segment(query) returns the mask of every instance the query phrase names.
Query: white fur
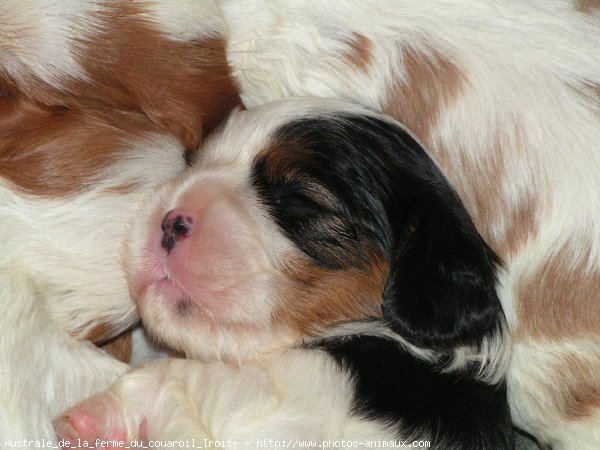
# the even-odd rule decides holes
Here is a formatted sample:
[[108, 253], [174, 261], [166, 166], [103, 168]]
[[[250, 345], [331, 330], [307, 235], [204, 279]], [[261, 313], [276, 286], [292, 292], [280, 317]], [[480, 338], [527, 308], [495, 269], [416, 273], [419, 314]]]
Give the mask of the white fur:
[[[103, 34], [106, 28], [114, 25], [104, 19], [102, 14], [119, 7], [118, 3], [111, 0], [5, 0], [0, 3], [0, 74], [4, 72], [20, 85], [26, 86], [33, 81], [40, 81], [60, 91], [71, 88], [79, 83], [92, 81], [82, 64], [83, 58], [102, 64], [104, 55], [90, 54], [86, 43], [106, 38]], [[222, 36], [226, 27], [214, 1], [175, 0], [151, 2], [132, 0], [127, 4], [137, 4], [140, 8], [139, 17], [146, 20], [170, 39], [176, 41], [190, 41], [215, 36]]]
[[[513, 388], [509, 391], [509, 400], [511, 404], [511, 413], [516, 424], [527, 427], [533, 435], [544, 436], [544, 441], [554, 449], [573, 449], [592, 450], [597, 449], [600, 441], [600, 413], [596, 408], [589, 416], [575, 420], [565, 420], [561, 410], [562, 404], [555, 401], [547, 394], [557, 391], [560, 397], [565, 386], [575, 382], [581, 386], [588, 382], [593, 386], [594, 379], [574, 380], [564, 373], [569, 370], [558, 371], [550, 369], [559, 366], [565, 367], [565, 361], [577, 360], [593, 371], [598, 361], [596, 353], [598, 344], [597, 340], [552, 343], [536, 342], [515, 344], [513, 351], [513, 359], [508, 379]], [[532, 413], [530, 404], [536, 404], [537, 409], [546, 412], [542, 418]]]
[[138, 435], [139, 424], [146, 418], [149, 428], [148, 440], [159, 440], [166, 443], [194, 437], [197, 446], [216, 447], [206, 445], [204, 439], [215, 440], [238, 441], [238, 448], [261, 448], [257, 441], [271, 440], [281, 446], [286, 443], [317, 441], [308, 448], [320, 448], [322, 441], [353, 440], [361, 443], [378, 439], [389, 441], [400, 439], [393, 425], [374, 420], [362, 420], [353, 413], [353, 383], [326, 352], [307, 350], [286, 350], [257, 363], [249, 363], [238, 367], [218, 362], [209, 363], [171, 359], [136, 369], [118, 380], [110, 389], [78, 407], [81, 412], [102, 416], [104, 421], [99, 424], [99, 436], [106, 436], [112, 429], [122, 429], [129, 437]]
[[[600, 122], [598, 98], [585, 93], [586, 85], [600, 84], [600, 15], [586, 15], [576, 10], [574, 1], [503, 1], [437, 0], [417, 2], [405, 0], [345, 1], [292, 0], [284, 4], [267, 0], [222, 0], [218, 2], [229, 26], [229, 59], [241, 88], [243, 101], [251, 107], [281, 97], [304, 95], [344, 98], [381, 110], [388, 87], [393, 80], [407, 80], [401, 49], [409, 47], [427, 55], [433, 50], [456, 65], [466, 77], [466, 84], [455, 102], [442, 108], [440, 119], [427, 136], [419, 136], [429, 147], [444, 146], [454, 169], [447, 171], [476, 220], [482, 212], [477, 210], [472, 181], [478, 181], [477, 167], [489, 161], [491, 145], [501, 132], [504, 163], [511, 181], [494, 187], [509, 210], [532, 196], [539, 210], [539, 231], [516, 254], [508, 255], [501, 287], [502, 301], [512, 329], [517, 329], [515, 286], [522, 276], [543, 266], [561, 245], [569, 241], [590, 247], [589, 267], [600, 266], [600, 151], [598, 141]], [[527, 358], [516, 358], [509, 373], [512, 405], [518, 425], [561, 448], [576, 448], [574, 442], [598, 442], [598, 426], [575, 426], [558, 411], [541, 407], [546, 394], [541, 390], [529, 397], [519, 387], [535, 382], [546, 366], [542, 360], [538, 371], [529, 371], [519, 365], [529, 363]], [[367, 72], [349, 67], [347, 56], [355, 32], [371, 40], [372, 63]], [[595, 334], [578, 351], [600, 366], [600, 334]], [[489, 225], [488, 239], [501, 238], [508, 232], [507, 215], [502, 214]]]
[[153, 21], [151, 22], [162, 31], [166, 32], [168, 37], [174, 40], [190, 41], [196, 39], [205, 38], [214, 35], [222, 36], [226, 29], [226, 25], [219, 11], [215, 2], [211, 0], [196, 1], [196, 0], [174, 0], [169, 1], [163, 1], [143, 3], [144, 7], [150, 11], [143, 16]]
[[[58, 421], [58, 435], [65, 438], [103, 439], [115, 433], [130, 440], [142, 437], [142, 424], [148, 424], [148, 440], [215, 439], [238, 440], [245, 448], [259, 448], [257, 442], [265, 438], [281, 443], [316, 441], [310, 448], [319, 448], [320, 442], [351, 440], [340, 448], [365, 447], [365, 440], [402, 441], [410, 438], [427, 439], [427, 430], [417, 429], [409, 436], [398, 423], [375, 416], [366, 418], [355, 410], [358, 389], [349, 371], [326, 352], [309, 346], [322, 339], [373, 336], [393, 341], [416, 357], [428, 361], [436, 361], [439, 355], [433, 350], [419, 348], [395, 333], [383, 321], [353, 322], [318, 331], [315, 338], [276, 317], [277, 306], [282, 302], [299, 301], [297, 296], [280, 295], [289, 285], [282, 267], [299, 252], [276, 225], [252, 184], [252, 168], [263, 151], [268, 150], [278, 128], [302, 118], [323, 117], [352, 113], [370, 114], [362, 108], [327, 99], [288, 99], [245, 111], [234, 112], [218, 133], [207, 142], [193, 167], [157, 192], [135, 221], [127, 240], [127, 272], [145, 327], [156, 338], [200, 361], [166, 360], [134, 370], [118, 380], [111, 388], [70, 409]], [[178, 269], [169, 264], [175, 258], [185, 260], [186, 267], [199, 265], [206, 244], [214, 239], [215, 229], [199, 228], [201, 223], [215, 215], [209, 207], [198, 213], [193, 210], [209, 198], [216, 186], [223, 196], [218, 201], [223, 208], [244, 211], [230, 221], [219, 223], [230, 240], [249, 241], [260, 240], [262, 245], [236, 248], [235, 259], [243, 259], [249, 256], [265, 265], [264, 277], [257, 285], [247, 282], [237, 294], [238, 303], [228, 303], [224, 311], [214, 302], [200, 303], [212, 295], [212, 282], [193, 280], [193, 284], [203, 285], [204, 289], [198, 296], [180, 281]], [[167, 252], [160, 239], [162, 218], [173, 210], [192, 218], [193, 230]], [[467, 361], [478, 359], [486, 372], [486, 364], [499, 365], [493, 358], [503, 358], [502, 343], [491, 342], [478, 352], [471, 349], [459, 349], [453, 370], [461, 369]], [[157, 287], [166, 279], [180, 283], [183, 293], [163, 295]], [[199, 307], [179, 315], [175, 303], [183, 294]], [[81, 430], [77, 418], [85, 416], [95, 423], [94, 437]], [[228, 279], [230, 268], [226, 266], [217, 276]], [[201, 240], [186, 248], [193, 236], [201, 233]], [[491, 375], [485, 380], [493, 383], [501, 380]], [[246, 274], [234, 271], [243, 280]], [[214, 255], [214, 265], [220, 255]]]
[[[298, 118], [322, 116], [327, 113], [366, 113], [364, 109], [340, 102], [324, 99], [297, 99], [272, 103], [253, 109], [251, 114], [238, 111], [232, 115], [221, 131], [207, 141], [193, 168], [157, 193], [138, 215], [126, 242], [128, 257], [126, 261], [129, 280], [135, 285], [159, 259], [164, 260], [167, 254], [160, 248], [154, 257], [148, 257], [148, 239], [160, 229], [157, 220], [173, 209], [181, 209], [190, 193], [196, 192], [204, 196], [212, 189], [228, 193], [227, 207], [241, 211], [235, 218], [243, 224], [243, 235], [239, 233], [231, 221], [220, 226], [228, 228], [230, 239], [257, 242], [235, 257], [251, 259], [255, 268], [252, 274], [235, 273], [236, 280], [243, 281], [250, 276], [256, 276], [256, 282], [249, 283], [238, 295], [239, 301], [227, 307], [226, 313], [191, 323], [184, 320], [177, 327], [165, 311], [170, 309], [169, 301], [151, 287], [143, 295], [139, 295], [138, 304], [145, 326], [156, 338], [196, 359], [240, 362], [250, 360], [262, 354], [280, 350], [298, 341], [297, 331], [277, 328], [272, 323], [283, 278], [281, 271], [289, 255], [296, 254], [295, 246], [283, 236], [256, 195], [251, 185], [251, 169], [256, 157], [266, 148], [276, 129]], [[446, 370], [461, 370], [468, 362], [477, 361], [481, 363], [481, 379], [495, 384], [501, 379], [508, 363], [509, 352], [501, 338], [497, 337], [484, 342], [481, 348], [460, 348], [456, 350], [456, 359]], [[437, 353], [421, 349], [403, 341], [403, 345], [418, 356], [434, 360]], [[366, 327], [364, 334], [380, 332]], [[189, 256], [188, 264], [200, 264]], [[197, 345], [200, 341], [211, 345]]]
[[[51, 418], [70, 405], [109, 385], [127, 367], [88, 343], [74, 339], [85, 335], [101, 323], [111, 324], [116, 332], [131, 325], [137, 318], [129, 293], [121, 261], [121, 247], [127, 224], [154, 186], [174, 176], [183, 169], [182, 147], [175, 138], [159, 135], [149, 135], [132, 143], [126, 155], [105, 172], [101, 180], [88, 192], [59, 200], [48, 200], [16, 193], [2, 181], [0, 185], [0, 231], [5, 237], [0, 255], [0, 319], [3, 331], [0, 343], [0, 400], [2, 407], [0, 421], [1, 438], [53, 439]], [[109, 191], [125, 182], [135, 183], [132, 192], [125, 194], [116, 194]]]
[[1, 266], [0, 290], [2, 323], [3, 331], [0, 343], [0, 397], [2, 404], [0, 411], [0, 436], [4, 439], [39, 439], [53, 440], [54, 435], [50, 419], [65, 407], [107, 386], [119, 375], [125, 372], [128, 367], [95, 348], [89, 343], [73, 340], [42, 305], [43, 291], [14, 265], [8, 268]]
[[60, 0], [50, 2], [43, 0], [5, 0], [0, 5], [0, 72], [4, 71], [17, 80], [26, 80], [32, 77], [36, 77], [54, 87], [59, 89], [66, 80], [86, 79], [86, 74], [78, 60], [78, 48], [77, 39], [91, 39], [98, 31], [98, 22], [93, 14], [102, 10], [101, 2]]
[[[230, 28], [229, 59], [241, 86], [243, 100], [250, 106], [287, 96], [305, 95], [349, 99], [379, 109], [389, 80], [404, 77], [400, 54], [401, 44], [421, 49], [427, 54], [430, 47], [448, 56], [468, 75], [469, 86], [456, 105], [441, 114], [442, 119], [430, 138], [456, 142], [452, 147], [472, 158], [486, 158], [487, 144], [494, 133], [522, 120], [526, 143], [520, 150], [526, 154], [511, 160], [510, 173], [524, 178], [515, 180], [511, 192], [500, 193], [516, 201], [530, 186], [533, 175], [541, 183], [539, 197], [551, 196], [551, 203], [544, 218], [545, 248], [551, 250], [552, 241], [566, 234], [589, 236], [594, 245], [594, 256], [600, 255], [600, 228], [596, 225], [600, 208], [598, 169], [600, 158], [594, 131], [600, 127], [599, 119], [591, 112], [599, 106], [591, 100], [579, 97], [574, 89], [587, 82], [600, 83], [600, 52], [592, 51], [600, 35], [598, 21], [586, 21], [566, 2], [531, 1], [527, 2], [467, 1], [419, 2], [325, 2], [302, 0], [288, 2], [281, 8], [269, 1], [233, 1], [222, 0], [220, 4]], [[343, 65], [344, 39], [350, 39], [350, 32], [359, 32], [374, 42], [374, 63], [367, 75]], [[466, 121], [475, 132], [466, 134], [463, 125]], [[569, 164], [560, 163], [569, 157]], [[532, 168], [542, 173], [532, 174]]]
[[[588, 84], [600, 84], [599, 15], [585, 15], [575, 10], [575, 0], [494, 1], [490, 0], [434, 0], [419, 2], [404, 0], [342, 1], [296, 0], [283, 3], [269, 0], [219, 0], [229, 31], [229, 58], [248, 107], [286, 96], [313, 95], [346, 99], [379, 109], [390, 81], [407, 79], [401, 48], [409, 46], [429, 55], [433, 50], [454, 62], [465, 74], [468, 82], [457, 101], [444, 107], [439, 120], [423, 141], [430, 147], [440, 144], [452, 150], [451, 159], [457, 166], [447, 174], [460, 189], [469, 210], [477, 218], [479, 214], [470, 181], [477, 176], [475, 169], [490, 159], [489, 148], [499, 131], [514, 130], [517, 125], [522, 135], [506, 134], [502, 141], [511, 182], [496, 188], [509, 208], [518, 205], [532, 195], [540, 207], [539, 232], [507, 260], [500, 287], [501, 299], [512, 330], [519, 326], [514, 286], [523, 276], [540, 267], [565, 241], [577, 242], [590, 247], [589, 268], [600, 265], [600, 196], [600, 153], [597, 148], [600, 123], [597, 97], [582, 94]], [[91, 17], [101, 3], [84, 1], [71, 2], [5, 1], [0, 4], [0, 69], [15, 78], [33, 75], [58, 88], [65, 77], [85, 78], [77, 62], [75, 42], [69, 37], [93, 37]], [[508, 374], [512, 405], [518, 425], [562, 449], [597, 440], [597, 425], [568, 423], [555, 409], [541, 407], [546, 399], [544, 390], [538, 387], [533, 396], [526, 395], [521, 386], [538, 386], [548, 361], [518, 356], [519, 352], [535, 356], [544, 343], [520, 351], [519, 342]], [[183, 1], [171, 10], [171, 2], [157, 2], [152, 14], [171, 38], [194, 36], [203, 32], [193, 24], [192, 15], [204, 18], [212, 3], [200, 12], [198, 4], [188, 16], [177, 11]], [[344, 60], [356, 32], [372, 41], [373, 63], [367, 72], [351, 68]], [[576, 344], [578, 354], [597, 362], [600, 358], [600, 338], [596, 335]], [[490, 238], [501, 237], [508, 230], [503, 214], [490, 227]], [[573, 342], [555, 342], [553, 351], [573, 349]], [[527, 370], [531, 359], [539, 362], [537, 370]], [[6, 226], [1, 215], [0, 227]]]
[[[264, 286], [273, 283], [273, 275], [277, 276], [280, 255], [292, 250], [290, 243], [283, 239], [273, 223], [266, 218], [263, 208], [259, 205], [250, 187], [250, 172], [252, 160], [263, 147], [270, 132], [286, 118], [269, 109], [265, 114], [273, 114], [267, 119], [238, 113], [231, 132], [220, 133], [206, 144], [196, 165], [199, 169], [188, 169], [185, 174], [169, 185], [164, 186], [143, 209], [138, 216], [127, 239], [126, 245], [129, 256], [126, 260], [130, 282], [145, 272], [150, 263], [146, 251], [148, 237], [152, 235], [157, 227], [156, 221], [148, 218], [157, 215], [159, 219], [170, 210], [180, 207], [182, 196], [191, 191], [203, 192], [209, 189], [214, 189], [228, 193], [236, 198], [235, 207], [244, 221], [243, 236], [236, 239], [254, 242], [240, 258], [246, 256], [254, 268], [252, 272], [242, 275], [236, 272], [236, 280], [241, 281], [247, 277], [256, 279], [248, 284], [248, 289], [227, 312], [227, 321], [219, 323], [217, 327], [209, 320], [189, 326], [185, 334], [171, 325], [170, 320], [149, 320], [146, 327], [171, 347], [184, 351], [189, 357], [235, 361], [251, 358], [257, 354], [257, 349], [267, 347], [275, 349], [293, 342], [293, 338], [286, 334], [285, 330], [274, 330], [268, 327], [274, 306], [271, 291], [263, 291]], [[140, 308], [148, 307], [158, 317], [162, 317], [162, 302], [153, 300]], [[240, 331], [237, 322], [250, 326], [244, 331]], [[211, 342], [211, 345], [197, 345], [198, 342]]]
[[[173, 136], [156, 135], [134, 136], [117, 161], [100, 173], [90, 173], [90, 184], [73, 194], [58, 198], [25, 194], [0, 176], [0, 231], [3, 236], [0, 252], [0, 322], [3, 329], [0, 349], [0, 438], [53, 439], [51, 419], [55, 414], [92, 393], [107, 387], [126, 367], [80, 339], [103, 323], [115, 334], [132, 325], [137, 319], [122, 265], [121, 245], [127, 224], [155, 185], [160, 185], [184, 169], [183, 148]], [[92, 79], [83, 66], [84, 61], [103, 64], [107, 55], [89, 54], [87, 43], [106, 38], [106, 12], [121, 7], [111, 0], [8, 0], [0, 2], [0, 78], [9, 80], [22, 90], [15, 96], [29, 96], [45, 102], [44, 94], [50, 87], [51, 101], [60, 104], [62, 93], [77, 94], [78, 88], [87, 83], [102, 87], [103, 80]], [[137, 2], [145, 19], [154, 24], [168, 39], [187, 40], [210, 36], [223, 30], [223, 22], [209, 2], [198, 3], [191, 14], [189, 9], [195, 2], [183, 0], [176, 2]], [[6, 98], [0, 92], [0, 108], [13, 102], [10, 89]], [[66, 180], [71, 174], [62, 173]]]

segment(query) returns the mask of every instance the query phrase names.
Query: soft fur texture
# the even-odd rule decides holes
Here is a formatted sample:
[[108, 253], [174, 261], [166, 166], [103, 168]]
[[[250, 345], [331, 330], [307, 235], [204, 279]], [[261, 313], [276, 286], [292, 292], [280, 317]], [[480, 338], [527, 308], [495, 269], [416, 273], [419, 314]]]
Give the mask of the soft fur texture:
[[286, 2], [250, 0], [221, 0], [217, 2], [228, 26], [228, 58], [248, 108], [282, 97], [308, 95], [347, 99], [390, 114], [407, 125], [430, 151], [458, 191], [481, 234], [505, 262], [499, 282], [500, 296], [512, 336], [512, 357], [506, 371], [511, 412], [516, 424], [553, 448], [595, 449], [600, 441], [600, 311], [598, 294], [600, 290], [600, 155], [597, 137], [600, 133], [598, 89], [600, 82], [600, 9], [597, 2], [581, 0], [548, 1], [446, 0], [413, 1], [301, 0]]
[[595, 449], [600, 445], [600, 167], [600, 88], [600, 4], [596, 1], [570, 0], [453, 0], [293, 1], [225, 0], [218, 1], [229, 28], [228, 57], [248, 108], [281, 97], [305, 95], [347, 99], [390, 114], [408, 126], [429, 150], [458, 191], [481, 234], [506, 264], [500, 279], [500, 298], [511, 329], [513, 355], [507, 371], [509, 396], [514, 423], [554, 448]]
[[[181, 42], [189, 38], [227, 33], [228, 58], [247, 107], [289, 96], [309, 95], [347, 99], [390, 114], [409, 126], [435, 158], [458, 191], [482, 236], [506, 263], [500, 278], [500, 296], [513, 341], [511, 362], [506, 371], [512, 415], [515, 423], [554, 448], [596, 449], [600, 440], [600, 341], [599, 337], [600, 247], [600, 175], [598, 87], [600, 83], [599, 6], [595, 0], [431, 0], [418, 2], [403, 0], [274, 1], [266, 0], [178, 1], [127, 4], [153, 6], [152, 21], [170, 41]], [[189, 86], [179, 78], [183, 48], [157, 45], [156, 40], [137, 39], [116, 15], [88, 14], [103, 5], [120, 5], [125, 2], [54, 1], [3, 1], [0, 19], [0, 53], [2, 73], [28, 86], [29, 95], [42, 95], [48, 102], [67, 91], [70, 103], [107, 100], [120, 105], [140, 104], [160, 127], [183, 135], [186, 148], [197, 136], [192, 120], [203, 110], [163, 106], [184, 105], [195, 89], [176, 90], [178, 102], [167, 101], [159, 94], [172, 92], [173, 86]], [[92, 32], [99, 19], [121, 25], [121, 32], [98, 36]], [[216, 95], [193, 100], [197, 108], [224, 106], [215, 87]], [[160, 89], [131, 76], [138, 73], [162, 76]], [[209, 44], [201, 61], [208, 64], [220, 51]], [[100, 72], [88, 61], [108, 54], [100, 66], [112, 61]], [[73, 46], [92, 42], [106, 44], [89, 52]], [[114, 59], [111, 53], [115, 40], [121, 43]], [[157, 53], [156, 61], [138, 57]]]
[[97, 439], [213, 439], [255, 443], [263, 438], [318, 441], [429, 440], [435, 448], [511, 448], [513, 437], [501, 364], [496, 360], [506, 323], [495, 291], [497, 259], [478, 234], [461, 201], [424, 149], [399, 124], [352, 106], [322, 100], [287, 101], [235, 113], [221, 131], [210, 139], [190, 170], [161, 190], [134, 223], [128, 241], [127, 272], [146, 330], [189, 357], [219, 362], [166, 361], [131, 372], [108, 390], [66, 413], [57, 423], [59, 437], [75, 442], [82, 438], [97, 446]]
[[193, 21], [184, 22], [192, 2], [180, 2], [175, 10], [144, 2], [7, 0], [0, 3], [0, 230], [3, 237], [0, 254], [0, 437], [4, 446], [5, 439], [54, 440], [51, 418], [68, 406], [111, 384], [128, 367], [83, 339], [101, 343], [131, 326], [137, 319], [124, 274], [121, 249], [127, 223], [151, 190], [181, 172], [185, 168], [184, 151], [195, 149], [204, 134], [236, 103], [237, 94], [228, 73], [222, 37], [223, 24], [207, 7], [195, 8]]

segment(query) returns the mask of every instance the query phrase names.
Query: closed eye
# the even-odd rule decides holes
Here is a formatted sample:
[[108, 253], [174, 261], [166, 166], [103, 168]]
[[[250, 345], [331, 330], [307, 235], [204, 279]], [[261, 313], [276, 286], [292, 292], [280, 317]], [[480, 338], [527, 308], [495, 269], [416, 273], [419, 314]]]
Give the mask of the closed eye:
[[280, 208], [291, 209], [315, 209], [319, 206], [316, 202], [305, 195], [299, 193], [291, 192], [284, 192], [276, 195], [274, 201], [275, 205]]

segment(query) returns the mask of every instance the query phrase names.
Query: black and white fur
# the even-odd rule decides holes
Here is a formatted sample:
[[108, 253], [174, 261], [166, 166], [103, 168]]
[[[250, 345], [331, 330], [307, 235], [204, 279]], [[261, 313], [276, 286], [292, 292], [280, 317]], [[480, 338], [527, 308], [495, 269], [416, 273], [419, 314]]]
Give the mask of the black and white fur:
[[235, 112], [220, 132], [209, 140], [193, 167], [158, 193], [132, 228], [128, 253], [129, 282], [145, 326], [154, 337], [199, 361], [167, 360], [138, 369], [121, 378], [112, 388], [69, 410], [57, 422], [58, 435], [64, 439], [143, 438], [147, 440], [185, 438], [235, 440], [254, 449], [258, 439], [332, 441], [346, 441], [345, 449], [370, 440], [402, 441], [429, 440], [434, 448], [510, 448], [514, 445], [504, 379], [505, 321], [495, 289], [498, 259], [482, 240], [453, 188], [419, 143], [397, 122], [354, 106], [326, 100], [298, 99]]

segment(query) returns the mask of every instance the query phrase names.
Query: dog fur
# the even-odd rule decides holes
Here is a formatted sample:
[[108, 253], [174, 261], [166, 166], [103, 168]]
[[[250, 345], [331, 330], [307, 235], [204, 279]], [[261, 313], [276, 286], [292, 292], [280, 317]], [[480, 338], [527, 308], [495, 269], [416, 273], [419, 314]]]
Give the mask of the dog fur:
[[600, 444], [600, 217], [600, 154], [598, 140], [600, 133], [600, 49], [600, 10], [598, 2], [533, 0], [527, 1], [351, 1], [324, 2], [307, 0], [285, 2], [223, 0], [218, 2], [228, 25], [228, 56], [245, 104], [250, 107], [283, 97], [308, 95], [349, 100], [389, 114], [407, 125], [432, 153], [460, 195], [482, 235], [506, 265], [499, 282], [500, 296], [512, 335], [512, 358], [506, 373], [512, 414], [516, 424], [553, 448], [594, 449]]
[[0, 230], [4, 236], [0, 261], [0, 314], [3, 332], [0, 342], [0, 438], [54, 441], [51, 419], [68, 406], [108, 386], [128, 367], [86, 341], [101, 343], [119, 334], [138, 320], [125, 278], [120, 250], [127, 223], [154, 187], [160, 185], [185, 169], [184, 153], [195, 149], [204, 135], [238, 100], [225, 60], [222, 21], [202, 18], [206, 8], [196, 8], [193, 21], [185, 23], [185, 12], [194, 2], [180, 2], [183, 9], [171, 10], [160, 5], [124, 2], [9, 0], [0, 3]]
[[[347, 99], [390, 114], [407, 125], [426, 146], [456, 188], [483, 237], [505, 262], [498, 289], [512, 336], [512, 358], [506, 372], [512, 414], [516, 424], [555, 448], [595, 448], [599, 440], [600, 361], [598, 331], [599, 254], [598, 195], [600, 166], [597, 139], [600, 126], [598, 96], [600, 57], [597, 47], [600, 9], [595, 1], [569, 0], [494, 1], [432, 0], [425, 2], [348, 0], [328, 3], [306, 0], [286, 2], [222, 0], [216, 6], [210, 2], [169, 2], [169, 9], [156, 2], [154, 22], [167, 36], [197, 36], [218, 23], [226, 37], [228, 58], [245, 103], [249, 108], [282, 97], [306, 95]], [[90, 20], [74, 20], [71, 27], [41, 22], [36, 26], [51, 27], [42, 34], [24, 34], [28, 39], [14, 41], [22, 29], [7, 26], [5, 17], [22, 17], [41, 6], [34, 2], [3, 2], [2, 29], [14, 32], [0, 44], [3, 73], [10, 69], [13, 79], [45, 82], [50, 88], [36, 90], [53, 99], [58, 80], [77, 80], [69, 89], [71, 99], [94, 97], [93, 90], [73, 91], [81, 82], [82, 65], [76, 56], [86, 52], [68, 51], [79, 36], [94, 28]], [[79, 19], [90, 7], [80, 2], [54, 2], [59, 20]], [[61, 43], [51, 51], [41, 51], [53, 44], [37, 37], [54, 33]], [[124, 74], [111, 68], [102, 77], [114, 74], [112, 88]], [[180, 123], [180, 116], [161, 125]], [[14, 57], [27, 49], [28, 58]], [[148, 54], [148, 47], [138, 47], [141, 54]], [[149, 70], [141, 62], [136, 70]], [[186, 133], [193, 137], [193, 126]]]
[[146, 366], [125, 376], [109, 390], [66, 412], [56, 423], [60, 439], [74, 443], [84, 440], [93, 446], [100, 440], [154, 440], [190, 438], [250, 442], [249, 447], [263, 438], [312, 441], [429, 440], [435, 448], [511, 448], [514, 444], [503, 373], [504, 318], [495, 288], [498, 260], [480, 237], [459, 198], [422, 147], [398, 123], [353, 106], [321, 100], [298, 99], [235, 113], [222, 130], [208, 141], [192, 168], [161, 190], [133, 224], [128, 241], [127, 272], [145, 329], [169, 346], [205, 363], [174, 360]]

